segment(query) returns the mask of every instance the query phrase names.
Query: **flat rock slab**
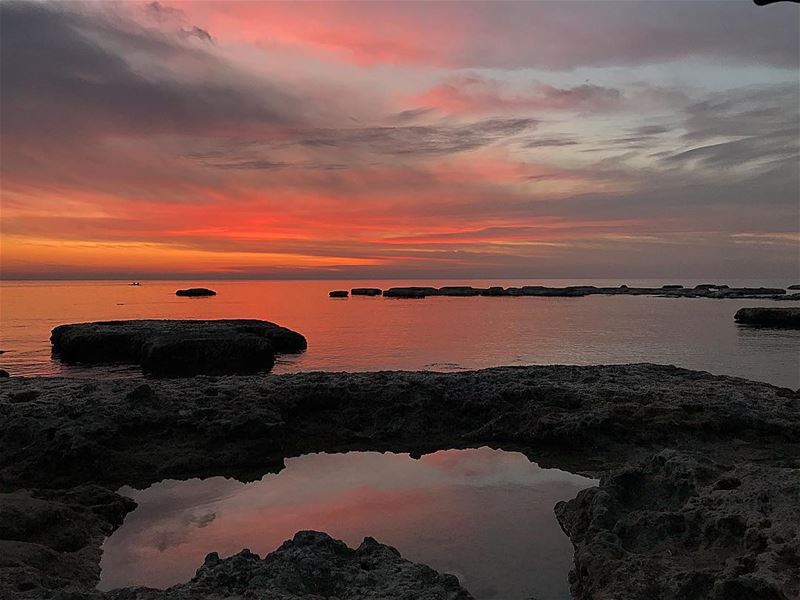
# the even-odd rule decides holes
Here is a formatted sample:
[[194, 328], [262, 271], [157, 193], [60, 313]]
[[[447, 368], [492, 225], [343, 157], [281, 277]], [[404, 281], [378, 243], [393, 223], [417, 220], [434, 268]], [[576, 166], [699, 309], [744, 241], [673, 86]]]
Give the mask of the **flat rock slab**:
[[176, 296], [189, 297], [201, 297], [214, 296], [216, 295], [216, 291], [206, 288], [190, 288], [186, 289], [180, 289], [175, 292]]
[[132, 320], [127, 321], [109, 321], [62, 325], [53, 329], [51, 335], [54, 355], [65, 362], [96, 363], [121, 362], [141, 365], [144, 372], [157, 376], [186, 376], [200, 374], [245, 374], [271, 368], [276, 353], [294, 353], [303, 351], [308, 344], [301, 334], [267, 321], [251, 320]]
[[350, 292], [352, 296], [381, 296], [383, 292], [378, 288], [352, 288]]
[[755, 307], [753, 308], [742, 308], [735, 313], [734, 318], [738, 323], [757, 326], [783, 328], [793, 328], [800, 329], [800, 308], [787, 308]]

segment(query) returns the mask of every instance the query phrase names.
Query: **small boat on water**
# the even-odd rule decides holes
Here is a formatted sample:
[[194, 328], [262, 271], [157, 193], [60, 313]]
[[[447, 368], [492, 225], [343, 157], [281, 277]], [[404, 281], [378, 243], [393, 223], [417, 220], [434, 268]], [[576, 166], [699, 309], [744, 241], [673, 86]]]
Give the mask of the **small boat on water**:
[[141, 285], [140, 282], [132, 282], [128, 284], [131, 286], [139, 286]]

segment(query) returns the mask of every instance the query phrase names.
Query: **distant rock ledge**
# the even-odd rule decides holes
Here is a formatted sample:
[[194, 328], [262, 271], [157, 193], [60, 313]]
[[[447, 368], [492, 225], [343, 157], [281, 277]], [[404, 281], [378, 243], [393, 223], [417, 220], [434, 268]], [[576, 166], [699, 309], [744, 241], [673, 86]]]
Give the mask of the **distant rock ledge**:
[[742, 308], [735, 313], [734, 318], [738, 323], [755, 326], [781, 328], [789, 328], [800, 329], [800, 308], [790, 308], [754, 307], [752, 308]]
[[[519, 297], [523, 296], [554, 297], [580, 297], [592, 295], [641, 295], [680, 298], [742, 299], [749, 298], [780, 300], [800, 300], [800, 293], [788, 294], [785, 289], [760, 287], [733, 288], [722, 284], [702, 284], [689, 288], [679, 284], [669, 284], [659, 287], [631, 287], [624, 285], [613, 287], [581, 286], [552, 287], [537, 285], [527, 285], [519, 287], [508, 287], [494, 286], [486, 288], [478, 288], [470, 286], [445, 286], [441, 287], [419, 286], [392, 287], [385, 290], [377, 288], [353, 288], [350, 295], [381, 296], [392, 298], [417, 299], [431, 296], [472, 297], [476, 296], [499, 297]], [[346, 291], [334, 291], [329, 294], [342, 294], [336, 297], [346, 297]]]
[[180, 289], [175, 292], [175, 296], [190, 297], [201, 297], [214, 296], [216, 295], [216, 291], [206, 288], [190, 288], [186, 289]]
[[267, 321], [239, 319], [223, 320], [140, 320], [95, 322], [60, 325], [51, 331], [51, 340], [54, 355], [62, 361], [90, 364], [117, 362], [141, 365], [143, 372], [156, 376], [190, 376], [200, 374], [248, 374], [271, 368], [276, 354], [301, 352], [307, 348], [307, 341], [301, 334]]

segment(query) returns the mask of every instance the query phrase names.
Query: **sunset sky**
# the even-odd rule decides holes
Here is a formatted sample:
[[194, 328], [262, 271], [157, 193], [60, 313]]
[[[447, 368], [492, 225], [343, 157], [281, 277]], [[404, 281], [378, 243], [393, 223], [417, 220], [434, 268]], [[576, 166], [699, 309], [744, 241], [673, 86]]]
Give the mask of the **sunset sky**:
[[800, 106], [798, 5], [783, 3], [760, 7], [746, 1], [710, 2], [346, 3], [170, 2], [144, 3], [1, 3], [2, 74], [0, 84], [2, 278], [199, 277], [359, 278], [420, 277], [798, 277], [800, 240]]

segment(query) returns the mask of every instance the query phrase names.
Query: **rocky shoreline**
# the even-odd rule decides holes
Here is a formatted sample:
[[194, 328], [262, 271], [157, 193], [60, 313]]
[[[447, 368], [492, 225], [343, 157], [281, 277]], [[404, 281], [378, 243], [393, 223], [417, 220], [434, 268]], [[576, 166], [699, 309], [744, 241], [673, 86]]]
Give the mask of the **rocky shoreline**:
[[[585, 367], [563, 366], [500, 368], [453, 374], [423, 372], [315, 373], [259, 377], [204, 377], [150, 380], [81, 380], [57, 378], [10, 378], [0, 381], [0, 593], [5, 597], [132, 598], [224, 598], [221, 579], [208, 578], [202, 588], [190, 586], [170, 597], [147, 591], [125, 590], [103, 594], [93, 589], [99, 574], [99, 545], [133, 506], [112, 490], [124, 484], [142, 486], [164, 479], [225, 475], [248, 481], [280, 470], [286, 457], [317, 451], [386, 450], [419, 454], [446, 448], [488, 446], [521, 451], [538, 463], [600, 478], [601, 484], [556, 507], [557, 518], [575, 546], [575, 566], [570, 582], [578, 600], [605, 598], [652, 600], [756, 598], [794, 600], [800, 592], [800, 393], [771, 385], [665, 366], [643, 364]], [[419, 598], [470, 598], [465, 591], [455, 588]], [[402, 598], [390, 582], [385, 598]], [[344, 591], [340, 598], [367, 597]], [[315, 561], [305, 549], [303, 561]]]

